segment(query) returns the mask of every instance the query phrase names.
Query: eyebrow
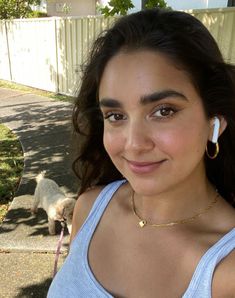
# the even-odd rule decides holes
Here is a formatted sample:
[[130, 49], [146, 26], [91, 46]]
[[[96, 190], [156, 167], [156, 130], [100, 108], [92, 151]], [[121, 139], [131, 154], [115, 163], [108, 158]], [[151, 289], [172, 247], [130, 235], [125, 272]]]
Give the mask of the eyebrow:
[[118, 100], [109, 98], [102, 98], [99, 102], [99, 106], [102, 107], [117, 108], [121, 108], [122, 106], [122, 105]]
[[174, 90], [173, 90], [167, 89], [169, 90], [163, 90], [158, 92], [154, 92], [154, 93], [142, 96], [140, 100], [140, 103], [144, 105], [147, 104], [161, 100], [167, 98], [172, 97], [176, 97], [185, 100], [187, 100], [186, 96], [183, 94]]
[[[149, 104], [154, 102], [159, 101], [166, 98], [172, 97], [176, 97], [186, 101], [188, 100], [185, 95], [181, 93], [174, 90], [166, 89], [168, 90], [164, 90], [141, 96], [140, 101], [141, 105], [144, 105]], [[100, 107], [118, 108], [122, 108], [123, 105], [118, 100], [110, 98], [102, 98], [99, 102]]]

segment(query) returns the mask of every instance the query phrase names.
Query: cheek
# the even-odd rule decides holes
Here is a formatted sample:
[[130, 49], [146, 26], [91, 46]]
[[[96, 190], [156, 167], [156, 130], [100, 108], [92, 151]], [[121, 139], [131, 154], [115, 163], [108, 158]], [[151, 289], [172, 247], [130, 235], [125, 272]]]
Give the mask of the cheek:
[[180, 157], [185, 158], [188, 156], [194, 156], [198, 158], [198, 156], [202, 157], [204, 154], [208, 136], [208, 130], [203, 127], [199, 128], [195, 125], [190, 125], [190, 129], [185, 126], [177, 126], [167, 131], [163, 131], [158, 137], [157, 141], [161, 150], [165, 152], [169, 156], [173, 159]]
[[103, 142], [105, 149], [107, 152], [109, 156], [113, 156], [121, 151], [124, 143], [124, 139], [122, 135], [116, 132], [115, 134], [113, 131], [111, 131], [104, 129]]

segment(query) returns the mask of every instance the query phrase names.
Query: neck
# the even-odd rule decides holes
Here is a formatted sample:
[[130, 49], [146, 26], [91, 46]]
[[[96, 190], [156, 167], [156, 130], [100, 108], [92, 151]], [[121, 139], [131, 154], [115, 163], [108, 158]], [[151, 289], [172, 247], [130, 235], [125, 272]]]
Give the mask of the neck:
[[135, 193], [135, 204], [136, 210], [140, 216], [149, 221], [157, 223], [163, 222], [167, 222], [190, 217], [206, 208], [214, 199], [216, 195], [216, 191], [206, 178], [200, 182], [196, 184], [190, 183], [179, 186], [165, 192], [149, 196], [142, 195]]

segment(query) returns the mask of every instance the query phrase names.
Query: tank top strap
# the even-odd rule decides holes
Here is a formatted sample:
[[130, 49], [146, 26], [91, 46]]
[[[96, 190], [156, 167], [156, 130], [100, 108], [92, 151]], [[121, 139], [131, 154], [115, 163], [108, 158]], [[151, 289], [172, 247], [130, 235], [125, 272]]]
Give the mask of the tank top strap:
[[235, 228], [233, 228], [211, 247], [207, 251], [202, 257], [195, 270], [192, 278], [188, 288], [182, 298], [191, 298], [193, 297], [198, 298], [211, 297], [211, 290], [213, 274], [216, 267], [222, 259], [226, 257], [235, 247]]

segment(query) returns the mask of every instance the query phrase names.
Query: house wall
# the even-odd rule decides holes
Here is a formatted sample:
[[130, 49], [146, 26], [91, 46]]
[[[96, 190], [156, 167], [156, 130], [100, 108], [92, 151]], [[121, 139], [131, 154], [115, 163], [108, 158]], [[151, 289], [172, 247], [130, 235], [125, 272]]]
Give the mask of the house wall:
[[47, 11], [47, 1], [45, 0], [41, 0], [41, 1], [40, 5], [31, 5], [31, 8], [35, 11], [40, 11], [46, 13]]
[[65, 0], [49, 0], [47, 3], [47, 10], [48, 16], [62, 16], [60, 17], [69, 16], [80, 16], [95, 15], [96, 13], [96, 1], [94, 0]]

